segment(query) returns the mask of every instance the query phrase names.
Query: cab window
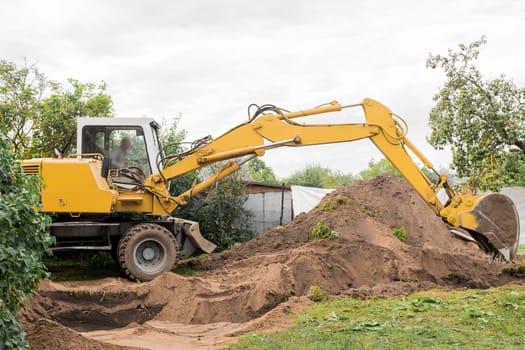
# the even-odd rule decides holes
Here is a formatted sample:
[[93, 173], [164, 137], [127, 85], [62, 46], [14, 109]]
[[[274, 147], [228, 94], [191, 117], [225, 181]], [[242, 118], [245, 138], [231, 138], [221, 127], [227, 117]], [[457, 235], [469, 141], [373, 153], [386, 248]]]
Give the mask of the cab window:
[[147, 176], [151, 175], [151, 170], [143, 130], [139, 127], [94, 126], [85, 126], [82, 132], [82, 153], [99, 153], [109, 160], [109, 169], [116, 169], [130, 167], [139, 167]]

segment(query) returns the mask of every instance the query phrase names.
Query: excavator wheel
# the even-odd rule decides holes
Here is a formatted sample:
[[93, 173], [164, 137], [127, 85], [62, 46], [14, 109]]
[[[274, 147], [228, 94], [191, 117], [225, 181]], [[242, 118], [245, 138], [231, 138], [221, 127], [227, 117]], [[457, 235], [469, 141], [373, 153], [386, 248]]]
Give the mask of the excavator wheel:
[[173, 235], [165, 228], [159, 225], [150, 223], [141, 223], [130, 228], [122, 237], [117, 248], [119, 264], [126, 276], [132, 280], [141, 282], [152, 280], [163, 272], [170, 271], [173, 267], [177, 258], [177, 244]]
[[510, 198], [502, 194], [496, 193], [481, 195], [474, 208], [467, 213], [473, 216], [477, 224], [477, 227], [464, 227], [470, 231], [472, 235], [484, 249], [504, 257], [507, 261], [511, 261], [516, 255], [520, 237], [520, 225], [518, 213], [514, 204]]

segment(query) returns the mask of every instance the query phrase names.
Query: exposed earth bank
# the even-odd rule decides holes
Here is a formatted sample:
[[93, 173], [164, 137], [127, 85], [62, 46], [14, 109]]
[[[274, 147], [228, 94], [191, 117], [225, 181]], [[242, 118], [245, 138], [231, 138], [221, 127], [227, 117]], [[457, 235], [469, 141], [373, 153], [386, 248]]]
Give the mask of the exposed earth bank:
[[[187, 277], [167, 272], [151, 282], [138, 284], [118, 278], [81, 282], [54, 283], [49, 281], [42, 282], [39, 292], [27, 306], [21, 317], [34, 349], [125, 349], [129, 347], [155, 349], [170, 349], [221, 348], [234, 341], [236, 337], [253, 331], [274, 332], [283, 330], [291, 325], [289, 312], [297, 312], [313, 302], [308, 298], [312, 286], [317, 286], [332, 296], [344, 295], [362, 298], [405, 295], [418, 290], [434, 288], [484, 288], [512, 283], [525, 283], [525, 273], [518, 260], [512, 264], [495, 261], [473, 243], [464, 241], [451, 234], [445, 225], [406, 182], [392, 175], [383, 175], [367, 182], [359, 182], [332, 192], [312, 211], [300, 215], [290, 224], [272, 229], [253, 240], [236, 246], [230, 251], [214, 254], [192, 267], [203, 271], [196, 276]], [[312, 229], [326, 227], [329, 238], [312, 238]]]

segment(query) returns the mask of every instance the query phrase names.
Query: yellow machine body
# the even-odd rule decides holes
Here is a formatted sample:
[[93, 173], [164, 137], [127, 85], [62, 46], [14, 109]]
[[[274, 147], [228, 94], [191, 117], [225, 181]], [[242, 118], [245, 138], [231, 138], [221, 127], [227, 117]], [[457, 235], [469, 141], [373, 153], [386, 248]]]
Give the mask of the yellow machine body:
[[23, 160], [23, 166], [26, 172], [30, 169], [38, 169], [44, 180], [41, 197], [42, 211], [52, 213], [69, 213], [73, 214], [94, 213], [106, 214], [114, 212], [118, 191], [110, 189], [105, 179], [100, 176], [101, 170], [101, 161], [91, 158], [80, 158], [52, 159], [49, 158], [45, 159], [39, 159]]

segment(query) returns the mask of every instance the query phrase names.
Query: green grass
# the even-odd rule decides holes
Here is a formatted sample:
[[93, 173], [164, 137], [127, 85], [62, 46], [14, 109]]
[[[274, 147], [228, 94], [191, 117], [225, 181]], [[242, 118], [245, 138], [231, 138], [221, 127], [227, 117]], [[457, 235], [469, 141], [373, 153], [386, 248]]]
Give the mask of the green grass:
[[239, 344], [232, 345], [229, 349], [389, 349], [525, 349], [525, 286], [514, 286], [489, 289], [446, 292], [436, 290], [418, 293], [406, 297], [387, 300], [383, 299], [361, 300], [348, 298], [317, 304], [295, 317], [296, 324], [287, 332], [273, 335], [252, 334], [241, 339]]
[[525, 255], [525, 245], [520, 245], [519, 247], [518, 245], [518, 249], [517, 253], [520, 255]]

